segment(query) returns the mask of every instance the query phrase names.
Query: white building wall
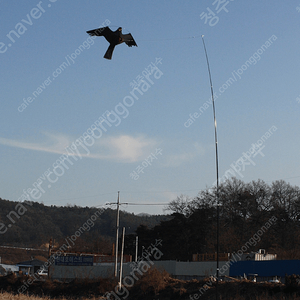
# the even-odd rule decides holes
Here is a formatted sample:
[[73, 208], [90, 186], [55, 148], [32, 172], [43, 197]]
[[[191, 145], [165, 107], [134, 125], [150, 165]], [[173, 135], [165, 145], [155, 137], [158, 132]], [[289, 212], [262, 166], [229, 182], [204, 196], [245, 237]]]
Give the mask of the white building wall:
[[[55, 279], [94, 279], [100, 277], [106, 278], [114, 275], [114, 264], [106, 264], [91, 266], [51, 266], [49, 272], [50, 278]], [[216, 274], [216, 262], [188, 262], [166, 261], [153, 261], [153, 265], [160, 270], [164, 270], [171, 275], [178, 276], [203, 276], [207, 277]], [[220, 261], [219, 264], [220, 271], [219, 274], [220, 276], [229, 275], [229, 269], [230, 267], [229, 262], [224, 261]], [[131, 263], [124, 263], [123, 266], [123, 277], [130, 275], [132, 272]], [[149, 266], [153, 266], [150, 262], [145, 261], [144, 268], [140, 268], [141, 272], [148, 270]]]

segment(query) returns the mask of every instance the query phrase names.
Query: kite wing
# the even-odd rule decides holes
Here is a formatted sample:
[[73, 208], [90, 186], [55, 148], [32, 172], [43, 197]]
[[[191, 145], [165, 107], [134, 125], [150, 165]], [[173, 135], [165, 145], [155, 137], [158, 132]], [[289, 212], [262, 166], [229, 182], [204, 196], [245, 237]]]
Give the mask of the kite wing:
[[102, 27], [104, 28], [100, 28], [88, 31], [86, 32], [91, 36], [102, 36], [109, 35], [113, 33], [113, 31], [111, 31], [109, 27]]
[[131, 34], [129, 33], [130, 34], [125, 34], [122, 36], [123, 40], [129, 47], [136, 46], [137, 46], [137, 45]]

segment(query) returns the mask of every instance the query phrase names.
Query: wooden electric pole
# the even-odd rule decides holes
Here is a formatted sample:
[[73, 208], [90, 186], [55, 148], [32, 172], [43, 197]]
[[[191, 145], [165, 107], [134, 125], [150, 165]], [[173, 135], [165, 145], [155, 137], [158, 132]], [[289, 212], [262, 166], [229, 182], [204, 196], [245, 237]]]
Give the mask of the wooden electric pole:
[[120, 197], [120, 193], [118, 190], [117, 210], [117, 214], [116, 227], [116, 240], [115, 257], [115, 267], [114, 276], [117, 277], [117, 272], [118, 256], [118, 246], [119, 230], [119, 213]]

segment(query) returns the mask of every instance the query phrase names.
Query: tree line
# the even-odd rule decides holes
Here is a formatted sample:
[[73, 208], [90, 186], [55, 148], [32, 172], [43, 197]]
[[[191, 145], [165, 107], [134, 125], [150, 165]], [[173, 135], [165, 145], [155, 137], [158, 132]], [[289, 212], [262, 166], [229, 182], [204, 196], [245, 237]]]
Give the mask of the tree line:
[[[277, 221], [261, 235], [259, 240], [249, 246], [249, 251], [256, 251], [263, 248], [270, 253], [276, 253], [279, 259], [300, 259], [298, 248], [300, 243], [300, 190], [298, 186], [293, 186], [282, 180], [268, 184], [261, 180], [246, 183], [233, 177], [219, 185], [218, 193], [215, 187], [202, 190], [193, 198], [184, 195], [180, 195], [165, 207], [167, 215], [147, 216], [138, 216], [124, 211], [120, 211], [120, 228], [126, 227], [125, 246], [125, 254], [135, 255], [135, 242], [138, 235], [139, 255], [157, 240], [162, 240], [162, 245], [159, 250], [163, 253], [162, 259], [179, 260], [185, 261], [192, 260], [192, 255], [199, 253], [215, 253], [217, 249], [217, 204], [219, 204], [219, 248], [222, 253], [232, 253], [237, 251], [251, 239], [272, 218]], [[26, 212], [18, 215], [9, 228], [7, 215], [15, 209], [17, 202], [0, 199], [0, 223], [5, 223], [8, 230], [1, 237], [1, 245], [33, 247], [46, 246], [51, 237], [55, 246], [61, 245], [66, 237], [73, 235], [98, 209], [94, 207], [65, 206], [67, 207], [47, 206], [40, 203], [33, 202], [26, 206]], [[78, 251], [111, 254], [115, 240], [116, 226], [116, 210], [107, 208], [95, 222], [94, 226], [80, 236], [72, 247], [72, 251]]]
[[[163, 221], [152, 229], [140, 224], [135, 233], [139, 236], [140, 251], [157, 239], [161, 239], [163, 245], [161, 250], [164, 254], [163, 259], [178, 260], [192, 260], [192, 255], [198, 253], [215, 253], [217, 249], [217, 206], [219, 202], [219, 248], [222, 253], [234, 253], [247, 243], [249, 252], [264, 249], [270, 253], [276, 253], [279, 259], [300, 259], [298, 248], [300, 243], [300, 216], [299, 212], [300, 204], [300, 190], [298, 186], [293, 186], [282, 180], [276, 181], [271, 184], [259, 180], [248, 183], [233, 178], [219, 185], [218, 194], [216, 187], [200, 191], [196, 197], [192, 198], [182, 195], [170, 202], [166, 209], [172, 213], [172, 219]], [[277, 221], [264, 231], [261, 236], [254, 243], [250, 243], [262, 227], [272, 218]], [[127, 251], [134, 254], [134, 235], [128, 235], [127, 240]]]
[[[61, 206], [47, 206], [41, 203], [33, 202], [22, 203], [0, 199], [0, 223], [4, 224], [5, 228], [0, 235], [1, 239], [1, 245], [38, 248], [42, 246], [47, 247], [51, 238], [55, 247], [62, 244], [66, 238], [72, 236], [98, 209], [94, 207], [80, 207], [75, 205]], [[102, 253], [107, 254], [111, 253], [115, 241], [116, 225], [116, 210], [107, 207], [96, 221], [94, 225], [77, 239], [71, 251], [78, 251]], [[126, 227], [127, 233], [134, 233], [139, 225], [144, 224], [151, 229], [162, 220], [168, 217], [164, 215], [150, 216], [139, 216], [120, 210], [120, 227]], [[22, 212], [20, 206], [24, 207]]]

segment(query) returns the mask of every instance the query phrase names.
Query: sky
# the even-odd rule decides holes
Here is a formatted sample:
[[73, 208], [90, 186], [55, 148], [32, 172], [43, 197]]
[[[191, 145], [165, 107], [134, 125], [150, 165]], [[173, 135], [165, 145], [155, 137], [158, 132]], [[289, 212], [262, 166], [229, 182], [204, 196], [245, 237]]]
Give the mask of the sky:
[[[165, 213], [163, 205], [183, 194], [193, 198], [202, 190], [216, 183], [216, 173], [214, 124], [209, 76], [202, 38], [203, 34], [209, 59], [216, 110], [220, 181], [234, 176], [246, 182], [261, 179], [270, 184], [274, 181], [283, 179], [293, 185], [300, 185], [299, 158], [298, 154], [300, 126], [299, 47], [300, 1], [259, 0], [245, 1], [203, 1], [153, 0], [101, 1], [55, 0], [31, 1], [2, 0], [0, 15], [1, 110], [0, 127], [0, 153], [1, 161], [0, 184], [0, 198], [13, 201], [23, 201], [27, 199], [48, 205], [102, 206], [108, 203], [115, 203], [120, 190], [120, 202], [124, 203], [121, 209], [128, 212], [158, 214]], [[104, 37], [90, 38], [86, 31], [108, 25], [113, 31], [122, 26], [124, 33], [131, 33], [139, 47], [129, 47], [124, 43], [116, 47], [111, 61], [103, 58], [108, 46]]]

